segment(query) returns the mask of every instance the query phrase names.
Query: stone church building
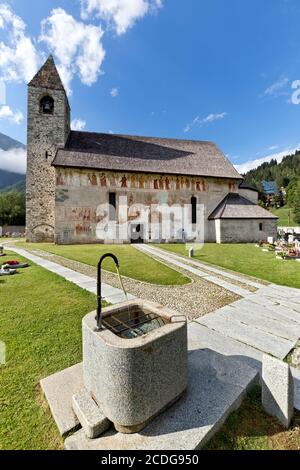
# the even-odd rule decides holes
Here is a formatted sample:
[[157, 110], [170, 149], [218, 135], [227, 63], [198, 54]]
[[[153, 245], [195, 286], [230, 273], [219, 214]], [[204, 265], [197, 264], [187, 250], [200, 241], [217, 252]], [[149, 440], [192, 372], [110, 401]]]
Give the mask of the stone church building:
[[[258, 193], [244, 183], [242, 177], [215, 144], [208, 142], [142, 137], [71, 131], [70, 126], [70, 107], [66, 93], [51, 55], [44, 65], [28, 85], [28, 152], [27, 175], [27, 239], [34, 242], [51, 241], [61, 244], [88, 243], [173, 242], [200, 240], [221, 243], [238, 242], [252, 242], [276, 235], [277, 220], [272, 214], [258, 206]], [[176, 208], [167, 212], [161, 207]], [[179, 210], [184, 207], [189, 209], [183, 212]]]

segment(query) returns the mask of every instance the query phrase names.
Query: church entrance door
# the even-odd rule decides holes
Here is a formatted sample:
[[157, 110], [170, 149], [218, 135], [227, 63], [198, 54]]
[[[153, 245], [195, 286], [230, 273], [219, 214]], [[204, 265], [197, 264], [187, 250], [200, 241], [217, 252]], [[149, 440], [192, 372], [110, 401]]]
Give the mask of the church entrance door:
[[134, 244], [144, 243], [144, 226], [141, 224], [131, 224], [130, 230], [131, 236], [131, 243]]

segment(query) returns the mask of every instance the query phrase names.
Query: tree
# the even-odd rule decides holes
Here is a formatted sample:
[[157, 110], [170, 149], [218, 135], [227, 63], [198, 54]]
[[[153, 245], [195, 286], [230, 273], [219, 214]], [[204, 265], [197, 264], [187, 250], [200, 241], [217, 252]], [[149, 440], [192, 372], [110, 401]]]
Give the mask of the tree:
[[295, 192], [294, 209], [294, 218], [296, 223], [300, 225], [300, 181]]
[[0, 225], [6, 225], [4, 224], [13, 225], [25, 225], [25, 196], [23, 193], [15, 191], [4, 193], [0, 193]]

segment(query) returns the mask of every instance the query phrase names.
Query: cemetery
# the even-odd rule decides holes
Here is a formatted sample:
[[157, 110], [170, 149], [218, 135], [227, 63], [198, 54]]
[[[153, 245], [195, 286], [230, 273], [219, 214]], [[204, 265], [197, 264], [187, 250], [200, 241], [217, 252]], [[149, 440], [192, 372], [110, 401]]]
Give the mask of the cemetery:
[[[228, 431], [227, 425], [236, 413], [241, 413], [243, 424], [247, 415], [247, 406], [255, 388], [259, 387], [256, 404], [266, 423], [277, 426], [284, 437], [284, 429], [292, 429], [296, 436], [300, 394], [299, 342], [300, 334], [300, 297], [297, 290], [267, 284], [198, 261], [199, 252], [187, 251], [185, 259], [164, 249], [140, 246], [137, 253], [155, 260], [157, 270], [166, 263], [171, 270], [178, 269], [177, 274], [192, 275], [193, 270], [212, 286], [218, 283], [235, 293], [235, 302], [192, 320], [181, 307], [176, 310], [146, 299], [140, 300], [130, 292], [126, 292], [128, 278], [122, 278], [123, 267], [117, 258], [112, 265], [108, 255], [115, 247], [105, 247], [100, 271], [96, 262], [94, 279], [56, 263], [62, 256], [53, 255], [49, 252], [31, 248], [23, 249], [23, 242], [7, 243], [2, 250], [4, 266], [12, 270], [18, 260], [17, 275], [4, 280], [10, 284], [6, 295], [26, 277], [30, 283], [37, 270], [43, 270], [36, 287], [49, 274], [68, 289], [76, 289], [77, 319], [66, 335], [57, 334], [54, 344], [51, 339], [56, 327], [49, 326], [49, 357], [45, 349], [48, 366], [35, 371], [27, 393], [29, 398], [33, 384], [40, 389], [38, 402], [31, 397], [34, 408], [44, 410], [47, 425], [53, 438], [51, 446], [72, 450], [87, 449], [179, 449], [188, 450], [221, 446], [223, 432], [232, 433], [235, 427]], [[111, 287], [106, 284], [107, 268], [114, 270], [114, 263], [119, 267], [121, 275], [120, 287]], [[26, 448], [26, 435], [32, 425], [22, 425], [25, 439], [20, 445]], [[80, 297], [88, 295], [90, 300], [80, 306]], [[6, 447], [12, 445], [13, 435], [6, 437]], [[266, 433], [262, 446], [272, 445]], [[44, 446], [41, 435], [34, 445]], [[74, 351], [75, 343], [77, 352], [68, 355], [67, 351]], [[61, 321], [67, 318], [65, 309]], [[60, 355], [61, 347], [64, 351], [64, 359]], [[36, 425], [36, 413], [31, 424]], [[27, 298], [31, 306], [34, 299]]]

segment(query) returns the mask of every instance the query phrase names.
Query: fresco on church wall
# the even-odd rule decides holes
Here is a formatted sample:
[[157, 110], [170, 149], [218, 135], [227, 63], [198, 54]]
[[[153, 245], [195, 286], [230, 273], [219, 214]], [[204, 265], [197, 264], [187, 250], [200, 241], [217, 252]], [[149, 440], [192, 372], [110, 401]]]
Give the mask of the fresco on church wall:
[[[199, 179], [192, 177], [160, 176], [152, 175], [121, 174], [108, 172], [94, 173], [87, 172], [83, 170], [61, 170], [57, 170], [56, 183], [57, 187], [71, 186], [72, 187], [89, 187], [98, 186], [99, 188], [118, 189], [128, 189], [147, 190], [145, 189], [160, 191], [176, 191], [189, 190], [201, 192], [205, 192], [209, 191], [209, 186], [206, 179]], [[228, 183], [230, 192], [237, 191], [237, 186], [233, 183]]]
[[[176, 206], [180, 207], [191, 203], [191, 196], [197, 197], [198, 204], [204, 204], [206, 217], [205, 226], [208, 240], [210, 227], [207, 217], [229, 192], [238, 190], [238, 185], [232, 180], [222, 180], [215, 178], [205, 178], [181, 176], [111, 172], [70, 169], [56, 169], [56, 232], [57, 239], [63, 240], [64, 235], [68, 232], [68, 243], [83, 243], [102, 242], [110, 238], [109, 234], [113, 234], [115, 230], [115, 222], [109, 222], [108, 193], [114, 190], [117, 194], [117, 222], [124, 225], [140, 222], [145, 214], [142, 206], [146, 207], [149, 213], [146, 217], [158, 224], [157, 230], [151, 234], [147, 226], [144, 231], [151, 240], [158, 240], [163, 229], [158, 226], [162, 222], [159, 205]], [[125, 198], [126, 203], [125, 208], [121, 208], [121, 197]]]

